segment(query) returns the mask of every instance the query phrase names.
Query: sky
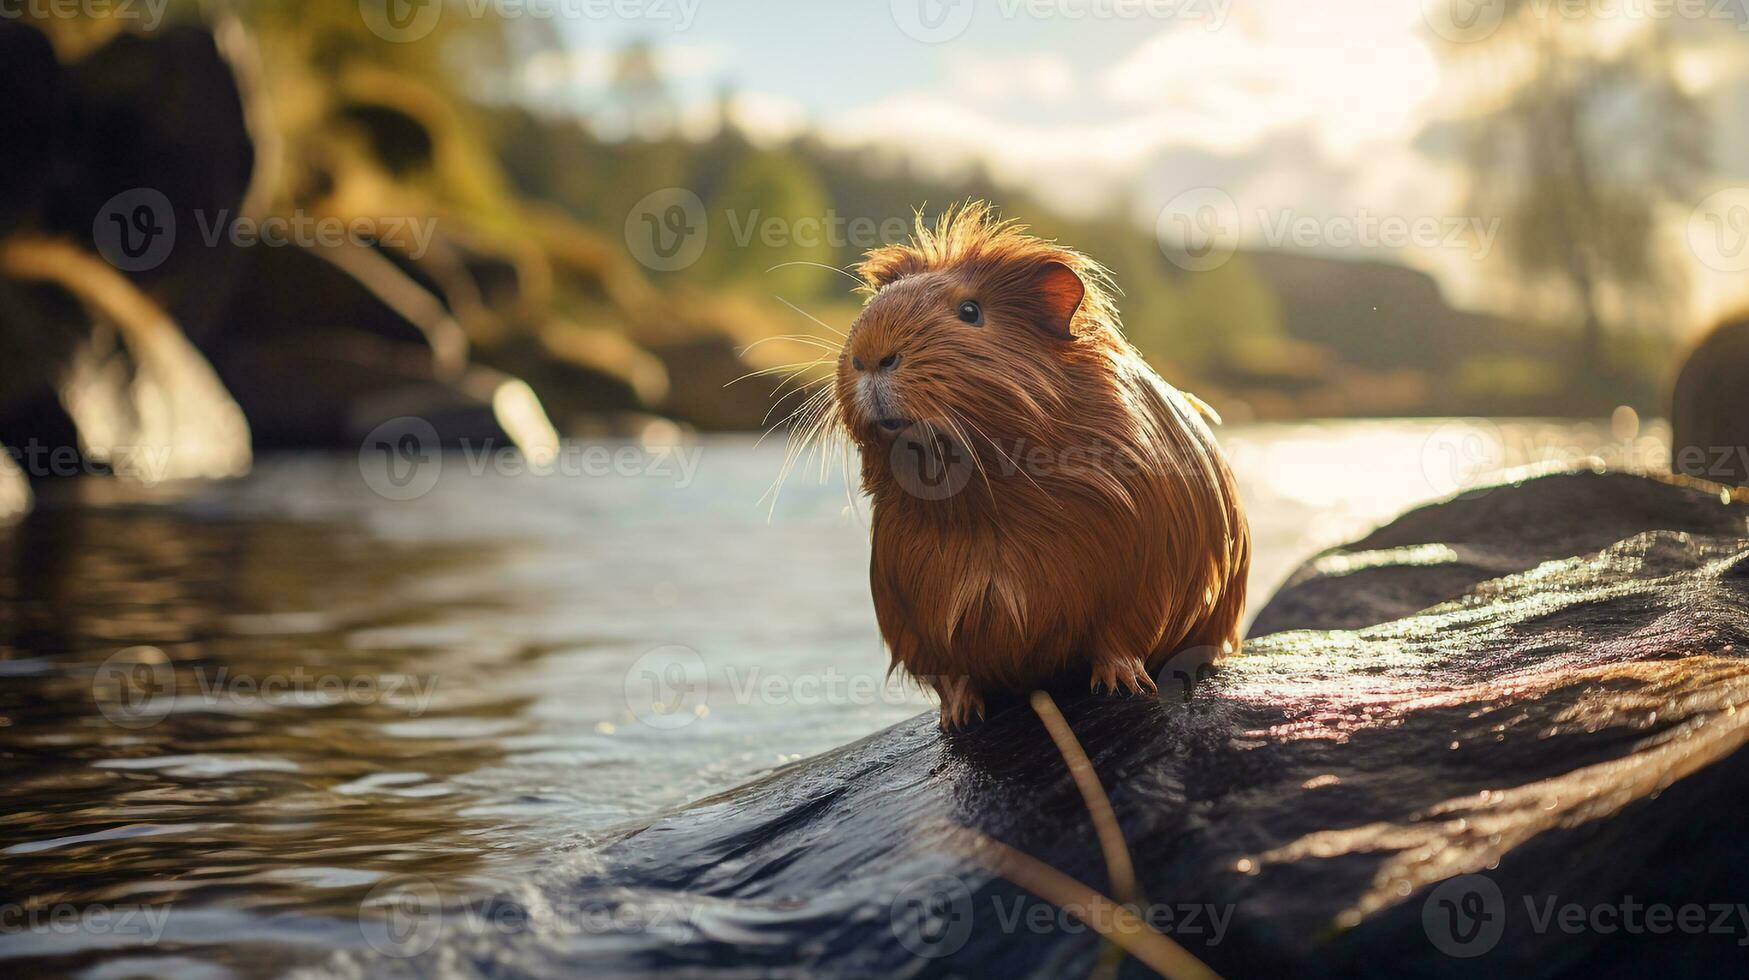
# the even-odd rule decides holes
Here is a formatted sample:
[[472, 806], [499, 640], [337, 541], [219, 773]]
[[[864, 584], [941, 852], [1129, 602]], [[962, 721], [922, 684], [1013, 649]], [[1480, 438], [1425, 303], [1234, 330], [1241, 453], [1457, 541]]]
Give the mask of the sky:
[[[522, 77], [535, 99], [584, 112], [602, 101], [615, 52], [639, 38], [655, 44], [669, 83], [690, 119], [714, 119], [716, 93], [726, 84], [737, 92], [737, 121], [756, 136], [777, 140], [807, 127], [838, 145], [902, 152], [916, 166], [948, 172], [973, 160], [1065, 211], [1087, 213], [1122, 205], [1143, 225], [1163, 220], [1184, 203], [1203, 206], [1211, 188], [1246, 246], [1294, 247], [1297, 241], [1366, 258], [1379, 251], [1432, 272], [1462, 301], [1475, 305], [1489, 286], [1482, 235], [1455, 249], [1434, 229], [1465, 222], [1463, 175], [1452, 161], [1436, 158], [1421, 138], [1429, 125], [1463, 107], [1435, 49], [1461, 30], [1465, 11], [1486, 16], [1497, 0], [757, 0], [544, 0], [569, 14], [554, 19], [569, 49], [529, 60]], [[1684, 83], [1715, 95], [1721, 112], [1739, 121], [1749, 104], [1749, 0], [1710, 1], [1702, 6], [1739, 17], [1677, 25], [1685, 44]], [[1594, 12], [1590, 29], [1625, 34], [1641, 28], [1658, 0], [1585, 0]], [[1740, 182], [1749, 183], [1749, 126], [1720, 126], [1721, 156], [1744, 164]], [[1386, 241], [1365, 226], [1385, 215], [1423, 224], [1420, 235]], [[1296, 223], [1320, 223], [1310, 239], [1295, 235]]]

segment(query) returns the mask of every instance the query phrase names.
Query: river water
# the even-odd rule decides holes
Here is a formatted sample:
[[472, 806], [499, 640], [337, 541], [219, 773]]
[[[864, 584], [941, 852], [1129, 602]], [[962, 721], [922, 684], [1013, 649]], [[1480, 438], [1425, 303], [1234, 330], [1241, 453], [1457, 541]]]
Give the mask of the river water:
[[[373, 888], [412, 874], [449, 896], [486, 895], [586, 850], [598, 836], [931, 709], [922, 695], [889, 678], [867, 591], [867, 514], [839, 480], [792, 476], [774, 505], [766, 493], [783, 460], [782, 447], [726, 437], [677, 447], [572, 445], [538, 473], [510, 458], [461, 452], [396, 475], [352, 456], [270, 457], [233, 483], [146, 487], [89, 478], [41, 488], [37, 512], [0, 533], [0, 971], [10, 975], [229, 977], [275, 975], [379, 942]], [[1221, 434], [1246, 496], [1256, 542], [1253, 608], [1301, 561], [1412, 506], [1517, 467], [1597, 455], [1613, 463], [1661, 463], [1662, 429], [1620, 415], [1610, 423], [1362, 422], [1229, 427]]]

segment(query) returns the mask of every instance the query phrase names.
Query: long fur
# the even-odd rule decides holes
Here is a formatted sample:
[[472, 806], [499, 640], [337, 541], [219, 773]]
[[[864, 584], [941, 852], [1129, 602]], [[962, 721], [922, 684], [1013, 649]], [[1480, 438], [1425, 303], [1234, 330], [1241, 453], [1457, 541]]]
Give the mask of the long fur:
[[[997, 220], [984, 204], [967, 204], [928, 227], [920, 216], [911, 242], [870, 251], [859, 269], [870, 295], [838, 359], [835, 383], [837, 420], [861, 454], [861, 480], [872, 502], [871, 584], [878, 622], [895, 663], [942, 694], [946, 721], [955, 684], [967, 685], [980, 710], [984, 695], [1024, 693], [1063, 675], [1098, 676], [1099, 665], [1135, 658], [1152, 672], [1177, 651], [1207, 646], [1215, 656], [1238, 650], [1250, 552], [1249, 533], [1234, 480], [1197, 408], [1153, 372], [1121, 333], [1109, 274], [1092, 259]], [[969, 483], [944, 500], [914, 493], [893, 435], [875, 425], [861, 380], [868, 367], [895, 353], [901, 358], [887, 380], [888, 403], [909, 424], [902, 437], [946, 447], [944, 459], [970, 459]], [[1051, 280], [1052, 264], [1068, 267], [1084, 287], [1067, 340], [1047, 331], [1065, 298]], [[955, 315], [966, 298], [983, 304], [984, 324], [970, 326]]]

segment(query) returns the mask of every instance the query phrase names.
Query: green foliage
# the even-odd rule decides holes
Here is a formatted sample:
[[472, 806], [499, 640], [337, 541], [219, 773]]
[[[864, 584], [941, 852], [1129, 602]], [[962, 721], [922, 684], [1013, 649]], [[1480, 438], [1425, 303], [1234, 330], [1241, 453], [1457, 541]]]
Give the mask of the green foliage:
[[714, 286], [751, 290], [786, 297], [815, 298], [841, 277], [817, 266], [835, 264], [846, 233], [820, 181], [802, 159], [784, 153], [757, 153], [742, 159], [706, 203], [710, 230], [709, 243], [696, 268], [699, 279]]
[[1171, 311], [1164, 354], [1204, 370], [1233, 363], [1240, 353], [1284, 337], [1281, 301], [1247, 256], [1240, 254], [1214, 270], [1183, 276]]

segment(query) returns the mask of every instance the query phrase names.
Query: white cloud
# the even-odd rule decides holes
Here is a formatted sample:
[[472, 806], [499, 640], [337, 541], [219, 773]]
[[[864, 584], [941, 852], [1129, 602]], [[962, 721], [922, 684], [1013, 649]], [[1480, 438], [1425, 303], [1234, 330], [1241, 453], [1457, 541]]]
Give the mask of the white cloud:
[[[806, 111], [800, 103], [792, 99], [767, 93], [735, 91], [726, 110], [734, 126], [755, 143], [770, 145], [782, 143], [799, 135], [807, 129], [809, 121]], [[714, 135], [721, 120], [723, 106], [715, 97], [697, 101], [686, 106], [680, 111], [680, 131], [687, 138], [700, 139]]]
[[890, 98], [825, 119], [820, 126], [826, 140], [844, 146], [902, 147], [919, 168], [939, 174], [959, 171], [980, 162], [999, 180], [1025, 185], [1062, 207], [1083, 211], [1107, 203], [1110, 195], [1167, 136], [1152, 118], [1138, 117], [1117, 122], [1056, 124], [1017, 122], [943, 96], [916, 92]]
[[947, 67], [950, 89], [975, 102], [991, 103], [1013, 98], [1020, 98], [1036, 104], [1057, 105], [1066, 102], [1075, 94], [1076, 80], [1072, 68], [1062, 56], [1050, 53], [999, 55], [958, 52]]
[[1156, 34], [1103, 74], [1099, 93], [1113, 102], [1144, 107], [1169, 98], [1191, 115], [1244, 120], [1254, 139], [1284, 128], [1309, 127], [1325, 151], [1344, 158], [1357, 154], [1369, 143], [1407, 140], [1419, 126], [1426, 105], [1438, 91], [1439, 67], [1421, 32], [1413, 5], [1406, 5], [1407, 16], [1390, 16], [1376, 4], [1334, 3], [1269, 5], [1265, 15], [1236, 16], [1223, 32], [1177, 29]]
[[[1000, 179], [1021, 182], [1056, 205], [1085, 211], [1130, 195], [1159, 158], [1182, 149], [1238, 159], [1287, 134], [1309, 134], [1316, 167], [1334, 160], [1359, 171], [1375, 164], [1396, 174], [1420, 155], [1404, 150], [1424, 123], [1439, 88], [1439, 66], [1426, 40], [1417, 5], [1387, 10], [1368, 0], [1330, 0], [1313, 5], [1291, 0], [1237, 9], [1219, 32], [1184, 23], [1164, 27], [1095, 75], [1085, 90], [1078, 90], [1071, 64], [1058, 54], [971, 54], [958, 50], [945, 65], [947, 84], [904, 92], [834, 115], [823, 123], [827, 138], [842, 145], [904, 146], [921, 165], [947, 171], [982, 162]], [[1273, 176], [1291, 182], [1291, 172]]]
[[[544, 51], [530, 58], [522, 67], [521, 78], [531, 95], [542, 98], [603, 91], [611, 85], [622, 50], [580, 46], [562, 50]], [[713, 77], [721, 72], [728, 60], [726, 47], [718, 44], [669, 43], [655, 48], [653, 52], [660, 77], [671, 82]]]

